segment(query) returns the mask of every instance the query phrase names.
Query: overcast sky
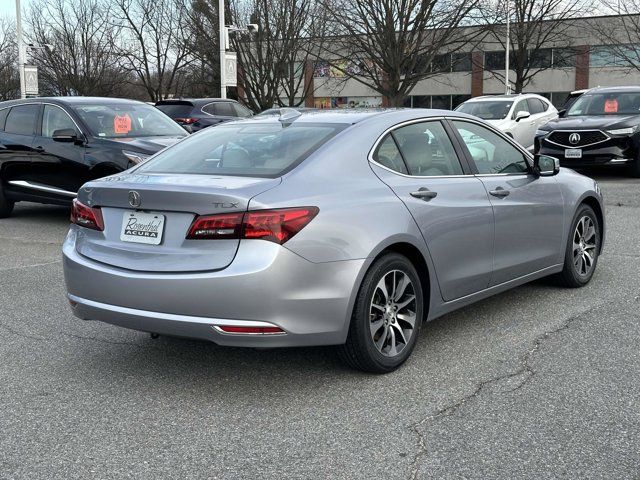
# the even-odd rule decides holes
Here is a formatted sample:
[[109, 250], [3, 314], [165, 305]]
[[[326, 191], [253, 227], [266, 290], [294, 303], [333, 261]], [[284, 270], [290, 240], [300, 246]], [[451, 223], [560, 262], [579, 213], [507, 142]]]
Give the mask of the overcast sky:
[[[15, 17], [15, 0], [0, 0], [0, 16], [8, 16]], [[21, 7], [24, 13], [25, 9], [29, 2], [29, 0], [21, 0]]]

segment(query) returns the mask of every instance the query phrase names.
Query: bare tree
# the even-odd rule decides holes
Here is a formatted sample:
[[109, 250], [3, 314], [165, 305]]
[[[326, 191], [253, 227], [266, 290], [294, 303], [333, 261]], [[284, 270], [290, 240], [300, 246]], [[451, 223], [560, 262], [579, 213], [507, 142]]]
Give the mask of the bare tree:
[[[550, 46], [567, 45], [574, 43], [578, 31], [575, 27], [577, 18], [593, 13], [593, 0], [499, 0], [497, 4], [485, 6], [483, 10], [486, 21], [489, 25], [490, 41], [501, 46], [503, 52], [506, 47], [506, 18], [509, 14], [510, 24], [510, 70], [515, 73], [512, 90], [519, 94], [528, 85], [537, 74], [558, 64], [569, 64], [575, 55], [570, 48], [565, 48], [560, 56], [553, 61]], [[504, 68], [496, 69], [492, 71], [494, 76], [504, 81]]]
[[[41, 89], [45, 94], [62, 95], [90, 95], [107, 96], [116, 94], [125, 78], [125, 73], [115, 50], [114, 41], [121, 34], [121, 28], [110, 22], [112, 11], [108, 3], [102, 3], [98, 0], [36, 0], [30, 4], [28, 17], [29, 37], [30, 41], [39, 47], [30, 51], [32, 60], [39, 68]], [[44, 48], [49, 44], [53, 48]]]
[[115, 20], [122, 25], [123, 34], [119, 44], [119, 51], [126, 68], [135, 75], [144, 88], [150, 100], [156, 101], [176, 93], [177, 80], [180, 74], [191, 62], [190, 52], [184, 37], [187, 14], [184, 4], [179, 0], [112, 0], [116, 10]]
[[590, 19], [588, 23], [589, 29], [594, 32], [602, 44], [606, 44], [602, 53], [606, 55], [608, 66], [625, 68], [629, 70], [640, 71], [640, 49], [638, 45], [640, 41], [640, 0], [627, 0], [623, 2], [619, 2], [614, 6], [603, 1], [603, 11], [614, 14], [609, 17], [602, 17]]
[[458, 52], [475, 39], [478, 29], [458, 28], [474, 23], [480, 0], [321, 0], [330, 17], [330, 21], [335, 27], [335, 37], [327, 41], [322, 49], [324, 58], [346, 76], [376, 91], [387, 98], [389, 106], [402, 106], [404, 99], [418, 82], [441, 73], [433, 64], [439, 54]]
[[15, 98], [19, 95], [19, 85], [18, 64], [17, 45], [15, 41], [16, 35], [12, 24], [7, 18], [0, 18], [0, 100], [7, 100]]

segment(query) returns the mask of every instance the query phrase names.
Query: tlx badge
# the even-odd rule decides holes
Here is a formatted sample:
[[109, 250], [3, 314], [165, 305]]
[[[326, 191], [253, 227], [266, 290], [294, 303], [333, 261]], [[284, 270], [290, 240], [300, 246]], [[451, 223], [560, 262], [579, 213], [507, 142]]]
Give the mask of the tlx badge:
[[213, 206], [217, 208], [237, 208], [239, 203], [240, 202], [215, 202], [217, 203], [213, 203]]

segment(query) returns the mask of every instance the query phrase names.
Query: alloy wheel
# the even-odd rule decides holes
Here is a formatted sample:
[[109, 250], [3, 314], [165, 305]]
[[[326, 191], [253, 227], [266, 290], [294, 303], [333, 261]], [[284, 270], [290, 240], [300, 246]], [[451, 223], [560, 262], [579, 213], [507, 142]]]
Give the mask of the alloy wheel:
[[399, 270], [392, 270], [385, 274], [376, 285], [372, 298], [369, 312], [371, 337], [376, 348], [383, 356], [394, 357], [400, 354], [408, 344], [415, 330], [416, 314], [416, 297], [413, 283], [407, 274]]
[[573, 237], [573, 257], [575, 270], [578, 275], [585, 277], [589, 275], [594, 266], [597, 253], [596, 237], [596, 228], [591, 217], [585, 215], [581, 217], [576, 226]]

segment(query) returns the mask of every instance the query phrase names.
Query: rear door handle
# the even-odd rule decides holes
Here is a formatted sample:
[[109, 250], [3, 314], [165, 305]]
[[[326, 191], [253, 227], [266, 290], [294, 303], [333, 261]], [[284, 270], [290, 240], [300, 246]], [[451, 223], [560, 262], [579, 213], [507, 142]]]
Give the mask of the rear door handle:
[[505, 189], [501, 187], [498, 187], [494, 190], [490, 190], [489, 193], [494, 196], [496, 197], [500, 197], [500, 198], [508, 196], [510, 193], [510, 191]]
[[419, 198], [425, 200], [429, 200], [434, 198], [437, 196], [437, 192], [431, 191], [427, 188], [423, 187], [418, 190], [419, 191], [410, 192], [410, 195], [416, 198]]

